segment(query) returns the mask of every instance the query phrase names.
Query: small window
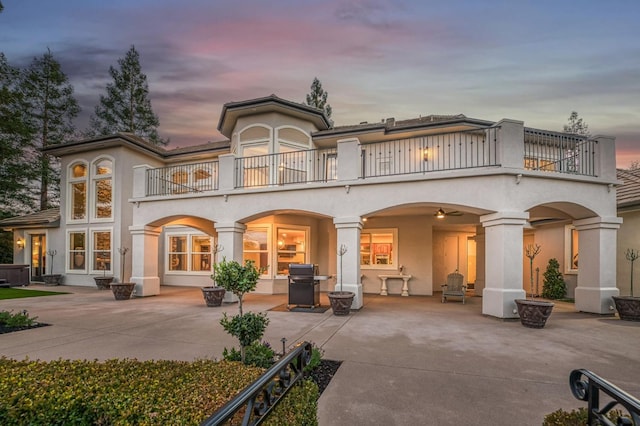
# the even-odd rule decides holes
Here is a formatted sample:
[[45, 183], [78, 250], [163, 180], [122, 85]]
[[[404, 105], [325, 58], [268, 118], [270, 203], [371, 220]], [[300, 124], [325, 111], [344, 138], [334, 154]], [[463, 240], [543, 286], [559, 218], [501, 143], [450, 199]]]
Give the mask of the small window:
[[82, 163], [75, 163], [70, 168], [68, 182], [69, 180], [69, 199], [70, 221], [80, 221], [87, 218], [87, 166]]
[[360, 244], [361, 267], [373, 269], [396, 269], [397, 259], [397, 230], [393, 229], [379, 229], [375, 230], [366, 230], [361, 233]]
[[110, 231], [99, 230], [101, 231], [92, 231], [92, 270], [105, 274], [113, 274], [112, 263], [112, 256], [111, 233]]
[[574, 274], [578, 272], [579, 258], [579, 233], [577, 229], [571, 225], [565, 226], [565, 269], [566, 273], [570, 273]]
[[68, 266], [69, 271], [86, 271], [86, 234], [83, 230], [82, 232], [69, 232], [69, 247]]
[[112, 205], [113, 197], [112, 179], [113, 165], [112, 161], [107, 159], [98, 159], [94, 164], [93, 188], [94, 194], [94, 219], [111, 219], [113, 215]]
[[263, 271], [268, 275], [269, 259], [268, 232], [268, 228], [249, 228], [244, 232], [243, 239], [243, 261], [252, 260], [257, 268]]
[[306, 251], [307, 245], [307, 231], [304, 229], [278, 228], [277, 231], [277, 275], [289, 275], [289, 263], [308, 263]]
[[185, 234], [172, 234], [168, 236], [167, 241], [168, 246], [167, 263], [167, 271], [175, 273], [181, 272], [190, 273], [194, 272], [206, 274], [210, 274], [212, 270], [214, 261], [212, 249], [212, 239], [209, 235], [190, 233]]

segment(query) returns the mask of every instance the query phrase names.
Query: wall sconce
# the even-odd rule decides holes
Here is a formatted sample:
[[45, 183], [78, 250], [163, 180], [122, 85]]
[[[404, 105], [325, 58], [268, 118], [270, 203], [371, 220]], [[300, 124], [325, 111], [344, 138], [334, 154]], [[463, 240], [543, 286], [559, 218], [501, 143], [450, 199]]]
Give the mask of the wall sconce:
[[23, 239], [18, 239], [16, 243], [17, 244], [17, 248], [20, 250], [24, 249], [24, 247], [25, 243]]
[[424, 161], [428, 161], [429, 158], [428, 153], [428, 148], [425, 148], [423, 151], [423, 159]]

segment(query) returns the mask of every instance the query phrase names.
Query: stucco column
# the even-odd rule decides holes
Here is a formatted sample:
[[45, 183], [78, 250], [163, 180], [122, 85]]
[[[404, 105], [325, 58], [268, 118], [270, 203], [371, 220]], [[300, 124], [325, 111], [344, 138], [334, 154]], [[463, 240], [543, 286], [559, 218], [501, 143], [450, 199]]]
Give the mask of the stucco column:
[[[156, 228], [142, 225], [138, 226], [134, 225], [129, 227], [132, 239], [131, 262], [131, 275], [130, 282], [136, 283], [134, 291], [134, 296], [150, 296], [160, 294], [160, 281], [158, 271], [158, 237], [160, 233]], [[121, 282], [127, 277], [120, 277]]]
[[497, 145], [497, 162], [504, 168], [522, 169], [524, 164], [524, 122], [510, 119], [504, 119], [495, 124], [500, 128], [498, 132]]
[[617, 230], [622, 222], [622, 218], [614, 217], [607, 218], [596, 217], [573, 221], [578, 233], [579, 255], [577, 287], [575, 291], [575, 308], [580, 311], [601, 314], [614, 314], [614, 303], [611, 297], [619, 295], [619, 291], [616, 285], [616, 257], [617, 249], [616, 244]]
[[500, 212], [479, 217], [481, 222], [485, 229], [485, 287], [483, 291], [483, 314], [503, 318], [518, 318], [515, 299], [525, 298], [526, 294], [523, 288], [523, 229], [529, 215], [525, 212]]
[[338, 157], [340, 160], [337, 164], [337, 181], [348, 181], [357, 180], [360, 176], [361, 172], [360, 147], [358, 138], [348, 138], [346, 139], [341, 139], [337, 141], [337, 147]]
[[485, 285], [485, 268], [486, 264], [485, 237], [485, 229], [481, 226], [477, 226], [475, 239], [476, 243], [476, 280], [474, 284], [474, 295], [478, 296], [482, 296]]
[[132, 194], [133, 198], [142, 198], [146, 197], [147, 177], [147, 170], [153, 169], [150, 165], [145, 164], [133, 166], [133, 185]]
[[[333, 222], [337, 230], [336, 264], [337, 266], [337, 277], [335, 291], [339, 291], [341, 281], [343, 291], [350, 291], [356, 293], [350, 309], [360, 309], [363, 305], [363, 291], [361, 281], [360, 258], [360, 236], [363, 225], [360, 217], [348, 217], [344, 218], [334, 218]], [[345, 246], [347, 250], [341, 259], [337, 253], [341, 246]], [[342, 260], [342, 269], [339, 265]]]
[[221, 191], [227, 191], [235, 189], [235, 158], [236, 158], [234, 154], [223, 154], [218, 157], [218, 189]]
[[[224, 259], [228, 261], [234, 260], [242, 264], [243, 262], [243, 234], [246, 229], [246, 225], [236, 222], [229, 223], [216, 223], [215, 228], [218, 234], [218, 245], [222, 246], [222, 250], [218, 254], [218, 261]], [[223, 302], [237, 302], [238, 300], [236, 296], [231, 293], [227, 292], [224, 297]]]

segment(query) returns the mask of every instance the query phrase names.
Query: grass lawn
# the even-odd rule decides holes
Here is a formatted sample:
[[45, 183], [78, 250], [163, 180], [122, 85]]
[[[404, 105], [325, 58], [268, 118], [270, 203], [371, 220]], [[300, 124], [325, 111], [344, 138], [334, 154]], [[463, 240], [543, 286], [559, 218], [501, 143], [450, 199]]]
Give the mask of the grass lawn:
[[13, 299], [31, 297], [49, 296], [54, 295], [65, 294], [69, 293], [61, 292], [46, 291], [36, 290], [31, 290], [15, 288], [0, 288], [0, 300], [9, 299]]

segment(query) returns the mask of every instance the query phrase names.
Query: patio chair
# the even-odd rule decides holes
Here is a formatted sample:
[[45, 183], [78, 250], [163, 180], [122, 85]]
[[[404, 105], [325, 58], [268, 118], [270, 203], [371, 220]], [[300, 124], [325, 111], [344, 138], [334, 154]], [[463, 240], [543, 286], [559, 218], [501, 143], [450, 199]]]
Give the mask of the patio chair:
[[463, 283], [463, 275], [456, 270], [455, 272], [451, 273], [447, 276], [447, 283], [442, 285], [442, 303], [445, 303], [447, 301], [447, 297], [461, 297], [463, 305], [465, 303], [465, 299], [466, 287]]

